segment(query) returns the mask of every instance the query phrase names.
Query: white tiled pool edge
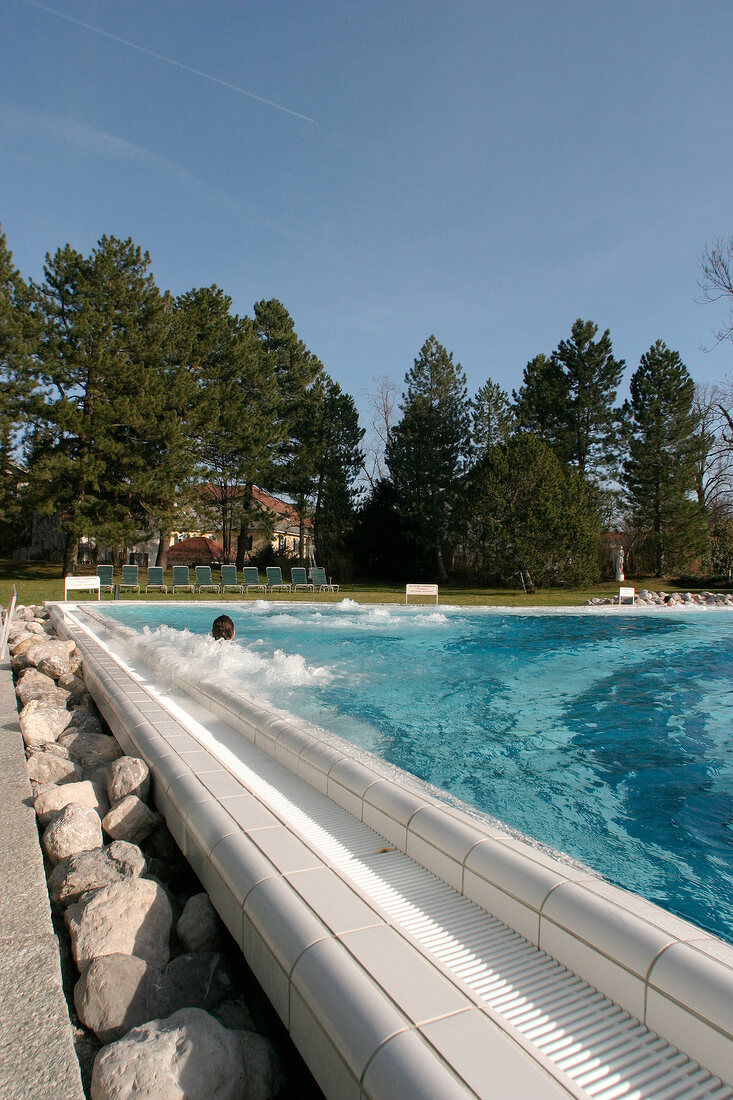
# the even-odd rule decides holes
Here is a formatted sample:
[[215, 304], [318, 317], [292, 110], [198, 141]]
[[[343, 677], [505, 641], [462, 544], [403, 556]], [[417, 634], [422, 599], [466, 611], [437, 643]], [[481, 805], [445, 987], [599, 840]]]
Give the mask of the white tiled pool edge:
[[[528, 844], [441, 803], [417, 781], [401, 784], [380, 761], [355, 760], [348, 745], [278, 717], [234, 693], [203, 682], [181, 686], [275, 759], [365, 823], [446, 882], [556, 958], [647, 1025], [726, 1080], [733, 1080], [733, 948], [632, 894], [613, 887], [581, 869], [565, 865]], [[146, 732], [136, 707], [126, 707], [118, 686], [105, 682], [104, 669], [90, 668], [97, 698], [107, 699], [102, 709], [116, 734], [130, 738], [123, 718], [127, 711], [138, 751], [145, 753]], [[54, 619], [62, 631], [61, 615], [55, 611]], [[167, 763], [164, 756], [159, 764], [164, 776]]]

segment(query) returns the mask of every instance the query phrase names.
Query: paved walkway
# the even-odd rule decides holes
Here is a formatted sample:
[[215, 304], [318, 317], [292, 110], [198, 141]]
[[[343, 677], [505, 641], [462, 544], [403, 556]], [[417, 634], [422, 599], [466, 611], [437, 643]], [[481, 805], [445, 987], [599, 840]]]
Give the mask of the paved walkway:
[[5, 1100], [83, 1100], [84, 1095], [61, 978], [58, 944], [52, 925], [43, 864], [20, 730], [10, 665], [0, 661], [0, 1097]]

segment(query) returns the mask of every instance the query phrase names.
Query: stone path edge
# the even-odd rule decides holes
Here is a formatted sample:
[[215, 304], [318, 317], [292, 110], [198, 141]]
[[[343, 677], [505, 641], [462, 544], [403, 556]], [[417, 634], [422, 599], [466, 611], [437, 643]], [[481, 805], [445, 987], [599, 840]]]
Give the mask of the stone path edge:
[[7, 1100], [83, 1100], [84, 1095], [66, 999], [63, 992], [58, 941], [53, 929], [42, 856], [20, 728], [10, 662], [0, 663], [0, 1096]]

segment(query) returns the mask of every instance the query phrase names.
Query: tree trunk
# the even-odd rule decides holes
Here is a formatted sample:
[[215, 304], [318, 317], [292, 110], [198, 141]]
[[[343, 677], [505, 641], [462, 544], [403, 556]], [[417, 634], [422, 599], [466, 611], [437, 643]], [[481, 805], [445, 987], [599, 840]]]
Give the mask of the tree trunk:
[[159, 543], [155, 562], [156, 566], [159, 566], [166, 570], [168, 565], [168, 554], [170, 542], [170, 532], [166, 527], [161, 527]]
[[439, 546], [437, 549], [437, 565], [439, 578], [441, 583], [446, 583], [448, 579], [448, 574], [443, 559], [442, 550]]
[[298, 556], [299, 561], [306, 563], [305, 548], [305, 532], [306, 510], [307, 506], [304, 498], [301, 498], [298, 503], [299, 533]]
[[224, 555], [224, 561], [228, 560], [230, 549], [230, 536], [229, 538], [230, 529], [228, 526], [228, 502], [225, 492], [222, 496], [221, 515], [222, 540]]
[[63, 576], [71, 575], [75, 575], [77, 563], [78, 546], [79, 536], [67, 531], [65, 540], [63, 556]]
[[245, 494], [242, 503], [242, 513], [237, 544], [236, 569], [240, 570], [244, 567], [245, 555], [248, 549], [249, 531], [249, 518], [252, 495], [252, 485], [248, 484], [245, 490]]
[[658, 487], [655, 505], [654, 529], [656, 540], [656, 555], [657, 577], [663, 577], [665, 553], [662, 518], [662, 511], [660, 503], [660, 491]]

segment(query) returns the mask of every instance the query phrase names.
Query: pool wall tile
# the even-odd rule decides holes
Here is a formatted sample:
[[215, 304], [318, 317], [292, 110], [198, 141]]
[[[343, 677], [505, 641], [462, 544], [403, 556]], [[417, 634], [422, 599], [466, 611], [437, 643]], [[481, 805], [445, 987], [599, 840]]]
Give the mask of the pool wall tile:
[[461, 994], [454, 984], [441, 974], [437, 968], [426, 967], [424, 957], [395, 929], [380, 923], [368, 928], [342, 934], [340, 940], [361, 966], [395, 1003], [399, 1009], [415, 1026], [464, 1010], [473, 1005], [467, 997]]
[[323, 863], [303, 842], [288, 829], [279, 824], [273, 827], [257, 829], [250, 834], [253, 842], [280, 874], [322, 867]]
[[274, 758], [278, 739], [280, 735], [287, 727], [285, 722], [279, 717], [274, 716], [265, 720], [256, 728], [254, 741], [255, 745], [267, 752]]
[[733, 945], [695, 930], [697, 934], [692, 938], [688, 937], [686, 941], [696, 950], [713, 961], [722, 963], [733, 973]]
[[519, 1043], [507, 1042], [506, 1037], [487, 1015], [475, 1008], [424, 1025], [420, 1031], [465, 1082], [480, 1097], [512, 1097], [539, 1100], [584, 1095], [567, 1079], [562, 1082], [553, 1079], [548, 1072], [540, 1076], [535, 1066], [530, 1070]]
[[421, 1097], [432, 1100], [465, 1100], [476, 1095], [450, 1069], [446, 1064], [431, 1056], [425, 1039], [413, 1031], [398, 1033], [379, 1048], [367, 1068], [362, 1085], [362, 1096], [367, 1100], [386, 1097]]
[[167, 749], [155, 758], [155, 777], [157, 786], [167, 791], [174, 782], [180, 778], [193, 775], [189, 767], [173, 749]]
[[303, 750], [310, 742], [310, 738], [306, 732], [293, 724], [288, 723], [278, 737], [276, 745], [276, 758], [283, 760], [289, 768], [297, 773], [298, 760]]
[[242, 793], [238, 795], [220, 798], [221, 803], [237, 824], [246, 832], [252, 832], [259, 829], [276, 827], [280, 823], [277, 817], [255, 797], [249, 793]]
[[207, 798], [198, 800], [192, 807], [186, 818], [186, 827], [189, 834], [203, 850], [208, 858], [213, 849], [222, 839], [235, 832], [239, 832], [239, 827], [225, 809], [206, 791]]
[[241, 781], [223, 768], [218, 771], [205, 773], [201, 778], [202, 783], [216, 798], [223, 802], [226, 798], [249, 797]]
[[650, 987], [647, 994], [646, 1011], [646, 1026], [663, 1036], [686, 1052], [693, 1051], [695, 1059], [727, 1082], [733, 1080], [733, 1045], [721, 1033], [669, 998]]
[[158, 808], [165, 818], [167, 827], [182, 853], [185, 847], [186, 840], [185, 823], [183, 815], [181, 815], [176, 807], [169, 801], [166, 793], [161, 791], [156, 802]]
[[536, 944], [539, 938], [539, 913], [520, 898], [508, 893], [467, 868], [464, 868], [463, 883], [463, 891], [464, 895], [516, 931], [531, 943]]
[[302, 1050], [307, 1050], [309, 1068], [325, 1096], [345, 1100], [361, 1100], [362, 1094], [361, 1087], [341, 1055], [337, 1043], [333, 1042], [330, 1035], [322, 1026], [308, 1001], [295, 990], [291, 988], [290, 999], [290, 1032], [296, 1045]]
[[438, 807], [425, 806], [417, 811], [410, 820], [407, 841], [407, 854], [447, 882], [461, 893], [464, 889], [464, 864], [470, 852], [487, 837], [474, 827], [442, 813]]
[[407, 828], [416, 813], [428, 804], [416, 794], [394, 783], [379, 779], [368, 787], [363, 798], [363, 821], [403, 851], [407, 850], [408, 839]]
[[585, 889], [607, 900], [613, 905], [633, 914], [641, 920], [651, 925], [667, 936], [669, 942], [694, 940], [699, 934], [710, 944], [723, 943], [715, 937], [707, 936], [688, 922], [672, 913], [666, 911], [644, 898], [615, 886], [595, 876], [582, 880]]
[[562, 875], [495, 840], [487, 840], [471, 848], [466, 857], [464, 866], [463, 889], [464, 894], [505, 922], [534, 944], [539, 943], [539, 914], [550, 891], [567, 880]]
[[[291, 1029], [290, 1010], [291, 990], [289, 976], [278, 963], [269, 947], [245, 913], [244, 916], [244, 953], [248, 964], [285, 1026]], [[310, 1053], [307, 1059], [310, 1065]]]
[[312, 911], [317, 912], [321, 922], [334, 935], [342, 935], [350, 931], [366, 928], [381, 923], [382, 917], [333, 871], [326, 866], [287, 875], [291, 887]]
[[646, 987], [644, 979], [633, 973], [618, 961], [587, 941], [548, 921], [542, 925], [542, 949], [581, 976], [590, 984], [618, 1003], [635, 1017], [642, 1020], [644, 1016]]
[[406, 1029], [407, 1021], [365, 974], [343, 946], [334, 940], [324, 940], [307, 949], [294, 966], [291, 979], [293, 989], [308, 1005], [356, 1080], [360, 1081], [366, 1067], [379, 1046], [394, 1035]]
[[363, 801], [362, 797], [329, 776], [327, 782], [325, 794], [341, 807], [353, 815], [357, 820], [361, 821], [363, 814]]
[[277, 872], [273, 865], [265, 858], [248, 837], [241, 833], [231, 833], [218, 842], [210, 852], [210, 860], [213, 866], [228, 884], [238, 902], [243, 904], [251, 891], [259, 883], [276, 876]]
[[319, 741], [315, 741], [305, 746], [299, 756], [298, 774], [307, 782], [317, 790], [325, 794], [327, 790], [329, 772], [337, 762], [343, 758], [343, 754], [328, 744]]
[[463, 892], [464, 869], [462, 863], [456, 860], [434, 845], [409, 831], [407, 841], [407, 853], [410, 857], [454, 888], [459, 892]]
[[214, 868], [208, 859], [201, 880], [213, 905], [240, 949], [244, 951], [245, 940], [244, 927], [244, 916], [242, 904], [238, 902], [229, 886]]
[[377, 780], [374, 771], [355, 760], [342, 756], [332, 767], [329, 772], [329, 785], [338, 784], [362, 800], [365, 793]]
[[695, 1057], [725, 1080], [733, 1081], [733, 966], [722, 963], [688, 943], [675, 943], [659, 955], [650, 971], [648, 983], [645, 1023], [685, 1050], [689, 1049], [692, 1035], [694, 1039]]
[[176, 776], [169, 785], [166, 791], [169, 801], [177, 808], [184, 820], [188, 817], [194, 805], [201, 801], [214, 803], [214, 797], [203, 785], [193, 773], [187, 771]]
[[137, 754], [154, 755], [165, 752], [170, 746], [166, 739], [158, 732], [157, 728], [146, 722], [136, 724], [131, 735]]
[[249, 892], [244, 908], [247, 919], [256, 930], [284, 972], [289, 976], [297, 960], [307, 948], [329, 936], [329, 932], [321, 921], [303, 905], [300, 898], [286, 880], [279, 878], [272, 878], [258, 884]]
[[560, 929], [574, 938], [602, 951], [609, 959], [617, 961], [622, 959], [625, 969], [644, 981], [657, 956], [670, 944], [669, 936], [632, 913], [593, 893], [579, 883], [566, 883], [551, 891], [542, 909], [540, 925], [540, 947], [554, 955], [548, 944], [552, 941], [555, 929]]

